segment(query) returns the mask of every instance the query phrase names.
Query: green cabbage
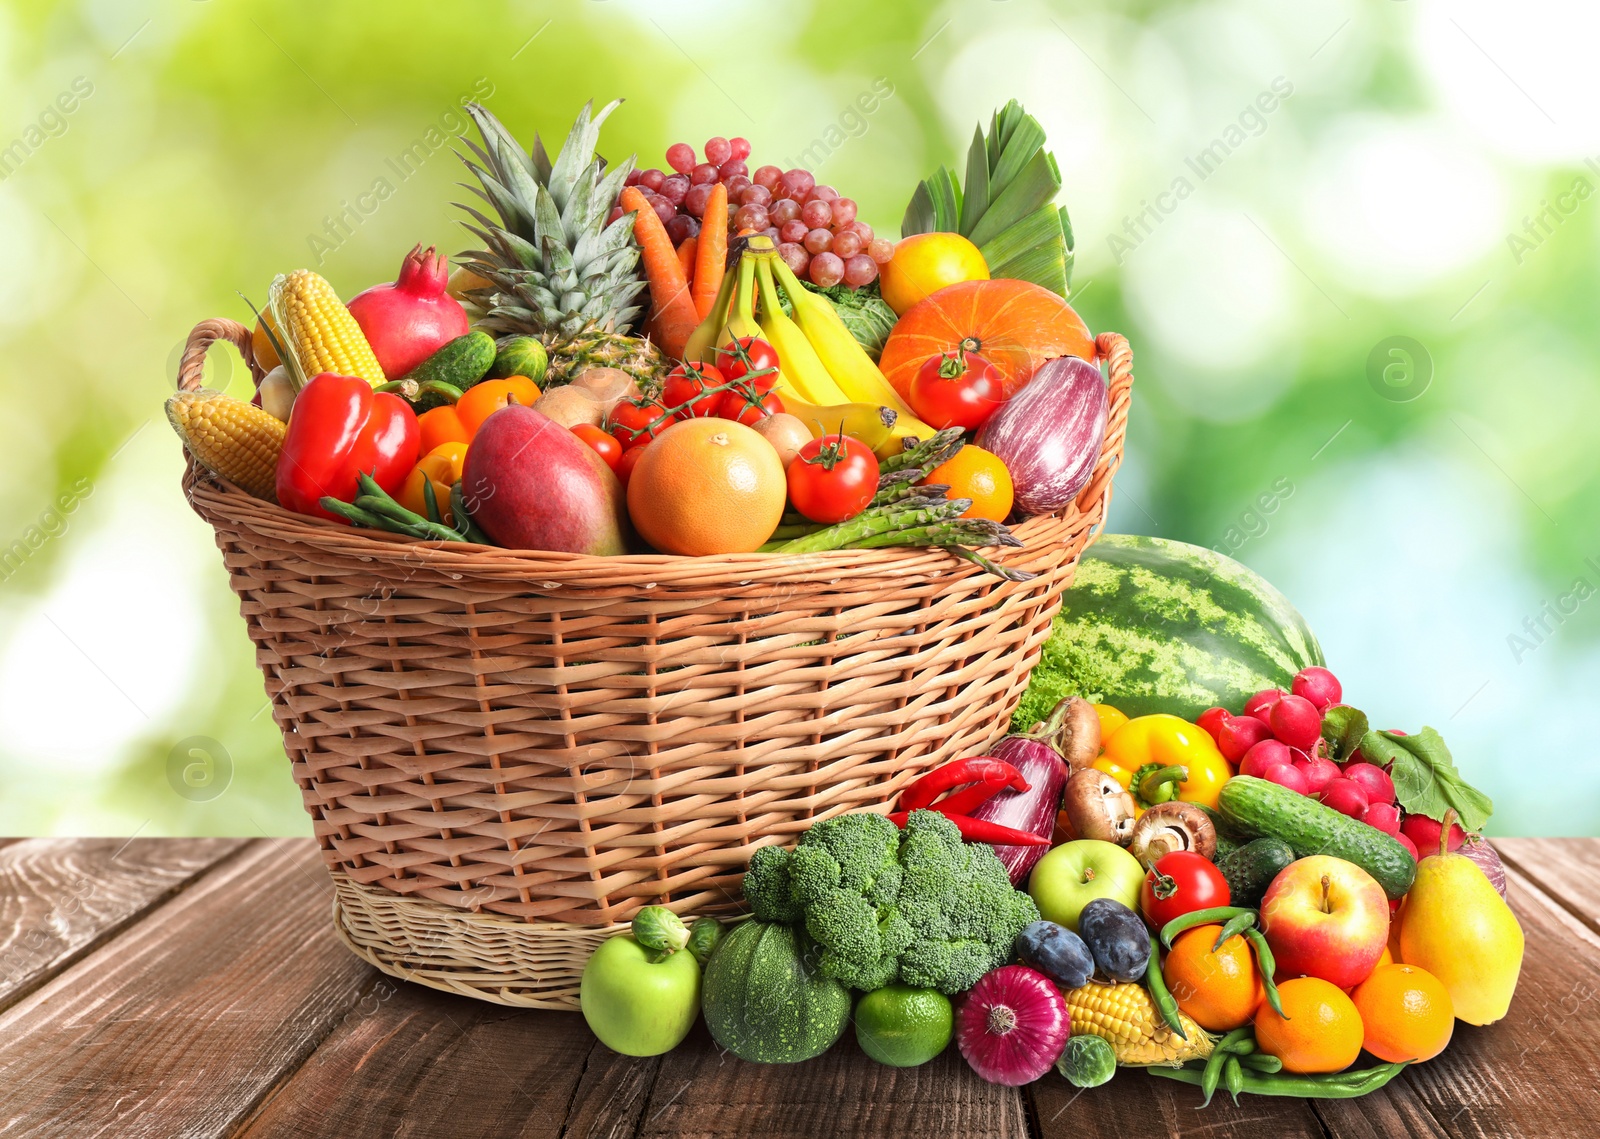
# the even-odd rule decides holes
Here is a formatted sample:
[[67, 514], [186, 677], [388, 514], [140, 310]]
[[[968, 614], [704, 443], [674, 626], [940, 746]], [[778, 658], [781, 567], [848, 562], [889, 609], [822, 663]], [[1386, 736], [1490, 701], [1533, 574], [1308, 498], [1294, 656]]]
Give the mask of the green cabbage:
[[875, 363], [879, 360], [884, 345], [898, 318], [888, 304], [882, 300], [878, 284], [874, 282], [857, 289], [843, 284], [822, 288], [803, 281], [805, 287], [829, 299], [853, 336]]

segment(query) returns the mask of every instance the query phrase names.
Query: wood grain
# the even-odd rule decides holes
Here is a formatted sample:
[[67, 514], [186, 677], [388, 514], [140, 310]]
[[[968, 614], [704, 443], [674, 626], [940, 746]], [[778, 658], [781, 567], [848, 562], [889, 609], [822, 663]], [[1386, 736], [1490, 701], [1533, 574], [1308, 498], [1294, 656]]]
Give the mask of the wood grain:
[[288, 1072], [296, 1068], [380, 976], [336, 941], [329, 917], [331, 889], [312, 840], [260, 840], [15, 1004], [0, 1019], [0, 1135], [134, 1138], [225, 1135]]
[[105, 838], [101, 839], [31, 839], [0, 844], [0, 1009], [10, 1005], [132, 919], [186, 885], [205, 870], [244, 846], [241, 839], [188, 839], [182, 840]]
[[1493, 842], [1506, 864], [1537, 884], [1559, 905], [1592, 930], [1600, 932], [1600, 838], [1551, 839], [1547, 838], [1497, 838]]
[[1307, 1101], [1243, 1096], [1236, 1107], [1222, 1089], [1203, 1110], [1200, 1089], [1131, 1069], [1120, 1069], [1110, 1083], [1094, 1089], [1077, 1089], [1054, 1071], [1028, 1088], [1037, 1121], [1037, 1134], [1046, 1139], [1126, 1139], [1130, 1136], [1183, 1135], [1229, 1136], [1238, 1139], [1325, 1139], [1324, 1131]]

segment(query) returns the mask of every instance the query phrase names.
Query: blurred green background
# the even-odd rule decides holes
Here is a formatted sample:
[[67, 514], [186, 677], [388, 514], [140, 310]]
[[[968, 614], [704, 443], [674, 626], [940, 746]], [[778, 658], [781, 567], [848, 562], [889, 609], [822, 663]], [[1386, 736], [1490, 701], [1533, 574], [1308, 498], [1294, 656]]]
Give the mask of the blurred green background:
[[[628, 99], [607, 125], [602, 150], [659, 166], [668, 143], [744, 134], [758, 163], [811, 164], [891, 237], [916, 179], [964, 154], [974, 123], [1015, 95], [1043, 122], [1061, 166], [1078, 239], [1075, 303], [1092, 328], [1125, 331], [1138, 352], [1135, 412], [1111, 527], [1215, 546], [1266, 574], [1306, 612], [1350, 698], [1387, 726], [1440, 728], [1465, 772], [1497, 799], [1491, 833], [1600, 834], [1600, 767], [1587, 723], [1600, 682], [1600, 467], [1596, 383], [1600, 122], [1589, 54], [1600, 12], [1578, 3], [1208, 2], [705, 3], [326, 4], [8, 1], [0, 25], [0, 384], [12, 410], [0, 455], [0, 834], [309, 834], [211, 533], [182, 501], [180, 449], [160, 414], [188, 328], [209, 315], [244, 319], [276, 272], [313, 265], [346, 296], [392, 275], [415, 241], [464, 248], [451, 204], [461, 172], [447, 139], [463, 98], [478, 97], [527, 142], [536, 129], [559, 139], [584, 100]], [[210, 382], [247, 395], [245, 369], [218, 349]], [[893, 91], [869, 117], [853, 113], [855, 98], [886, 78]]]

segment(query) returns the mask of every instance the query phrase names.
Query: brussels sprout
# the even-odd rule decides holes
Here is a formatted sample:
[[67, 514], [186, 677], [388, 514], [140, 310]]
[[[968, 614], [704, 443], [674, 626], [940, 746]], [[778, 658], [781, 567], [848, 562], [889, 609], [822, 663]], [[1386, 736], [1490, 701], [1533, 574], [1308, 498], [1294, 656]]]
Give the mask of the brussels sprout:
[[1109, 1081], [1117, 1068], [1113, 1046], [1101, 1036], [1086, 1034], [1070, 1037], [1055, 1065], [1060, 1074], [1076, 1087], [1083, 1088], [1097, 1087]]
[[646, 906], [636, 915], [632, 923], [632, 933], [635, 940], [647, 950], [667, 957], [684, 947], [690, 938], [689, 930], [678, 916], [663, 906]]
[[687, 948], [703, 967], [723, 935], [724, 929], [721, 923], [714, 918], [704, 917], [696, 920], [690, 928]]

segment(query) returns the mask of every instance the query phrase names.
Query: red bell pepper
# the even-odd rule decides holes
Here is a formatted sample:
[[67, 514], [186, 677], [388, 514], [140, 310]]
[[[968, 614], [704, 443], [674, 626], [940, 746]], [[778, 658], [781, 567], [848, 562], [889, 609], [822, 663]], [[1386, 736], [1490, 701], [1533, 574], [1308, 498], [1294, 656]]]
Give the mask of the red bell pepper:
[[368, 472], [387, 493], [396, 494], [419, 459], [420, 433], [416, 418], [407, 402], [395, 394], [374, 392], [367, 380], [323, 372], [306, 384], [295, 399], [276, 472], [276, 488], [279, 504], [293, 511], [350, 524], [322, 508], [319, 501], [325, 494], [347, 502], [356, 497], [358, 474]]

